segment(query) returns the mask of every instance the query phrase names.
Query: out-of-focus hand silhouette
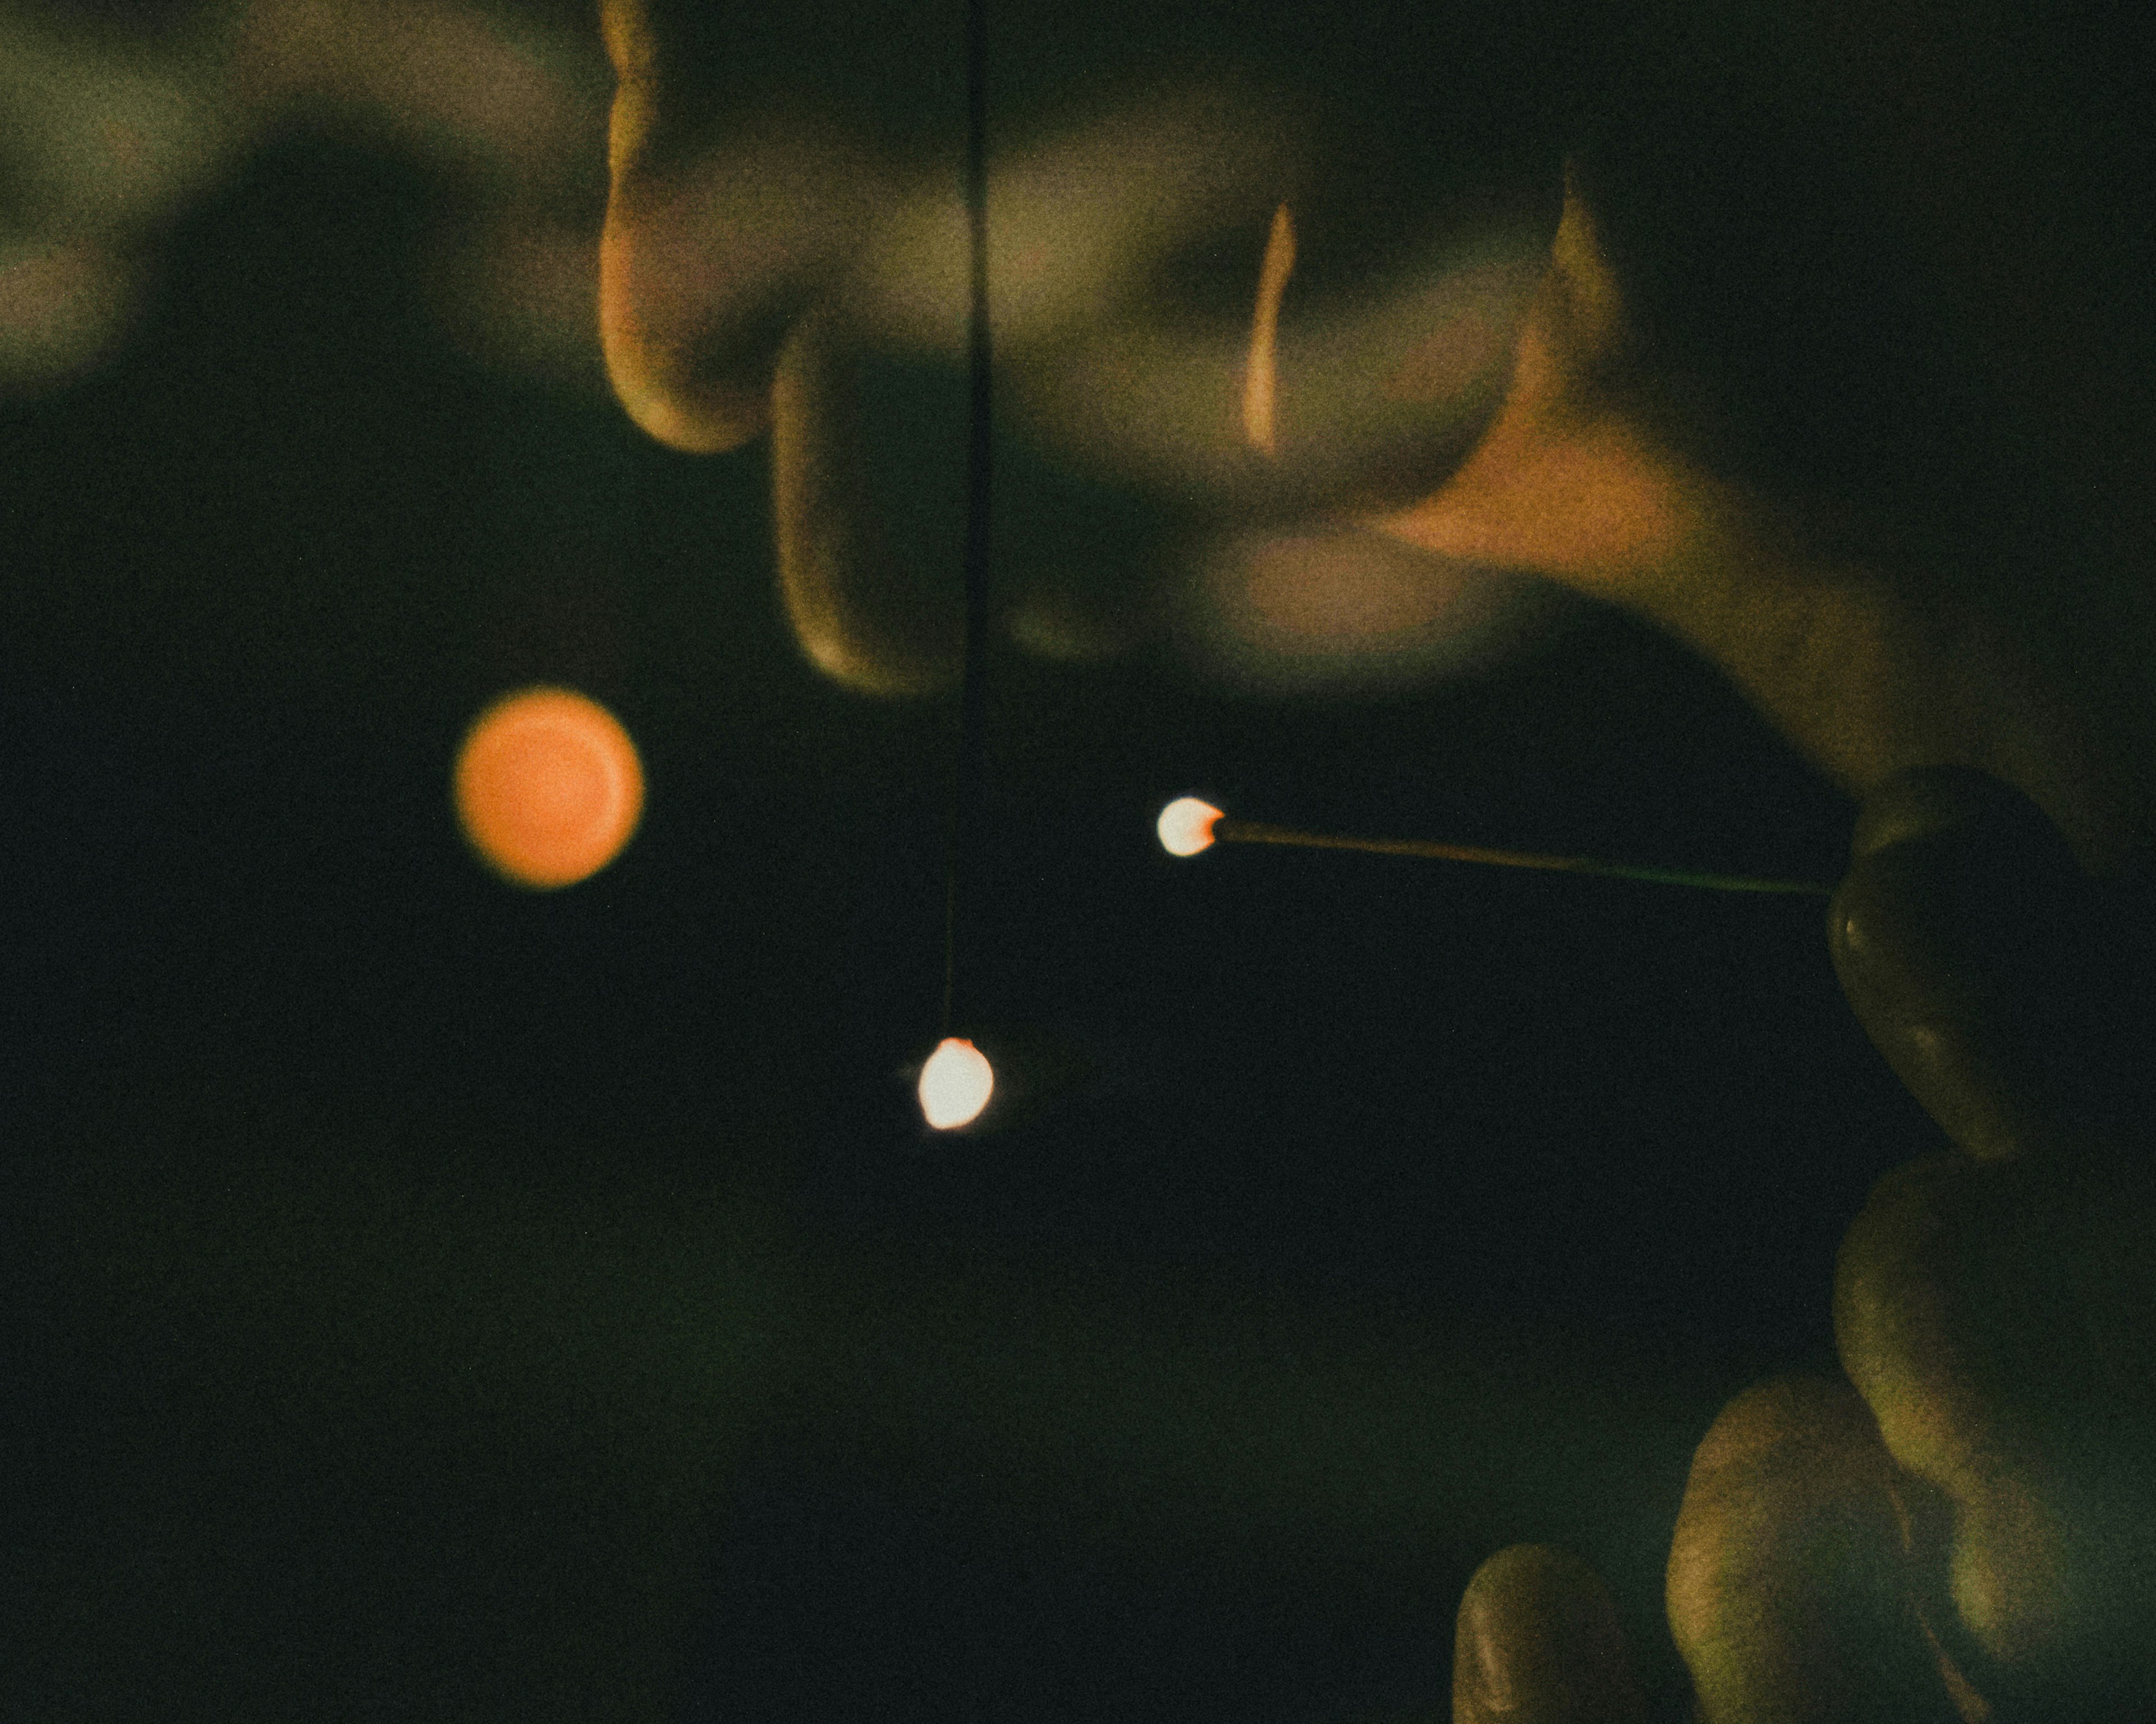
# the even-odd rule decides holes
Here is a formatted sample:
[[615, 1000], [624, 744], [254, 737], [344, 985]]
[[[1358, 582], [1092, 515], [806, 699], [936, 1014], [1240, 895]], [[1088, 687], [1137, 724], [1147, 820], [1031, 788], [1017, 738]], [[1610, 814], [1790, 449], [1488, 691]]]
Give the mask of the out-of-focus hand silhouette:
[[[1017, 0], [994, 8], [988, 242], [998, 423], [1007, 435], [998, 470], [1062, 496], [1071, 531], [1006, 558], [999, 608], [1020, 644], [1083, 657], [1147, 634], [1166, 583], [1087, 535], [1104, 519], [1154, 517], [1204, 604], [1247, 611], [1244, 634], [1410, 644], [1443, 613], [1453, 634], [1480, 619], [1465, 562], [1373, 531], [1365, 517], [1413, 502], [1457, 468], [1495, 412], [1511, 375], [1512, 345], [1545, 274], [1561, 188], [1558, 151], [1522, 95], [1521, 68], [1479, 75], [1493, 59], [1531, 62], [1541, 18], [1471, 7], [1448, 18], [1447, 69], [1435, 90], [1400, 90], [1399, 22], [1260, 8], [1229, 30], [1189, 0], [1094, 16]], [[602, 252], [601, 325], [618, 397], [646, 430], [684, 451], [721, 452], [769, 431], [781, 590], [803, 651], [829, 675], [862, 691], [903, 695], [947, 684], [958, 663], [968, 228], [961, 193], [962, 10], [927, 4], [875, 24], [837, 0], [793, 8], [723, 43], [667, 0], [615, 0], [605, 19], [620, 85], [612, 118], [613, 196]], [[1285, 224], [1295, 239], [1285, 294], [1259, 314], [1265, 256]], [[1404, 156], [1402, 109], [1424, 104], [1415, 150]], [[1276, 382], [1262, 413], [1250, 405], [1254, 370]], [[1308, 599], [1312, 581], [1334, 600], [1323, 618]]]

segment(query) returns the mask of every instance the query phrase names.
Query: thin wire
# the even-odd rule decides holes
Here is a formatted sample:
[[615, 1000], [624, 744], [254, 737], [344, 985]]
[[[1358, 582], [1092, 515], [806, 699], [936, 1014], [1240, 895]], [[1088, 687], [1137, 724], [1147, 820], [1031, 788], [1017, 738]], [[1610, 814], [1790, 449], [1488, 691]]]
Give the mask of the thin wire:
[[1308, 833], [1260, 823], [1224, 818], [1214, 824], [1212, 834], [1217, 841], [1345, 850], [1537, 870], [1732, 892], [1831, 896], [1835, 888], [1816, 881], [1707, 873], [1606, 862], [1587, 858], [1509, 851], [1424, 840], [1373, 839]]
[[957, 980], [962, 878], [978, 858], [985, 762], [985, 679], [988, 628], [993, 401], [987, 237], [987, 40], [985, 0], [968, 0], [966, 22], [967, 117], [964, 188], [968, 218], [970, 290], [968, 321], [968, 423], [966, 520], [963, 555], [965, 608], [959, 736], [947, 876], [942, 1035], [951, 1034], [959, 1006]]

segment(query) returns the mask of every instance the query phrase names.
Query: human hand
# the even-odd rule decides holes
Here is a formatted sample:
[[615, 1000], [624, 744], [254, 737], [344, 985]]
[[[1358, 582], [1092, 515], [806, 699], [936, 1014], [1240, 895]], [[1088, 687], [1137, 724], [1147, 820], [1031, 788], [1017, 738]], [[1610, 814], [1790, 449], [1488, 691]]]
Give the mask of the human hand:
[[[2127, 893], [2092, 885], [2035, 808], [1983, 774], [1943, 767], [1901, 774], [1866, 801], [1830, 921], [1832, 955], [1852, 1007], [1889, 1061], [1958, 1146], [1885, 1178], [1843, 1242], [1835, 1283], [1836, 1336], [1847, 1383], [1784, 1379], [1748, 1391], [1724, 1410], [1697, 1453], [1672, 1544], [1666, 1602], [1702, 1719], [1722, 1721], [2147, 1718], [2156, 1710], [2156, 1186], [2147, 1160], [2146, 1015], [2123, 983], [2147, 934]], [[1460, 1614], [1454, 1716], [1460, 1724], [1633, 1720], [1641, 1714], [1606, 1598], [1592, 1573], [1561, 1553], [1520, 1548], [1491, 1559], [1471, 1582]]]
[[[1096, 657], [1242, 597], [1281, 634], [1406, 637], [1436, 619], [1454, 639], [1512, 590], [1363, 524], [1426, 494], [1462, 462], [1508, 386], [1512, 343], [1546, 271], [1560, 193], [1559, 151], [1543, 100], [1563, 5], [1481, 0], [1424, 18], [1266, 5], [1237, 13], [1232, 30], [1204, 0], [1132, 0], [1078, 11], [1040, 0], [996, 0], [988, 146], [989, 254], [1003, 559], [995, 603], [999, 633], [1045, 654]], [[606, 38], [620, 78], [611, 127], [612, 192], [601, 254], [601, 328], [617, 396], [647, 431], [684, 451], [724, 451], [769, 433], [779, 587], [804, 654], [834, 680], [870, 693], [917, 693], [950, 681], [959, 659], [968, 227], [961, 203], [963, 7], [940, 0], [897, 11], [824, 0], [742, 18], [669, 0], [608, 0]], [[1275, 320], [1258, 316], [1262, 262], [1281, 206], [1291, 208], [1295, 262]], [[1277, 382], [1258, 413], [1250, 388], [1260, 371]]]

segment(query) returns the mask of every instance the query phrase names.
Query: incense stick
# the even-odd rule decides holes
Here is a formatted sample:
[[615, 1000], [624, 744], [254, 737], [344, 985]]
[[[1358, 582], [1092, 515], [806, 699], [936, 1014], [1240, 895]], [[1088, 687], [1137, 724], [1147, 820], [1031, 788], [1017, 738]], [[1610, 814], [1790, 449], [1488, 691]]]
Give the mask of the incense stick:
[[988, 632], [993, 392], [987, 233], [987, 41], [985, 0], [968, 0], [966, 18], [967, 125], [963, 181], [969, 238], [969, 298], [968, 316], [968, 426], [963, 571], [965, 607], [959, 731], [947, 870], [945, 962], [941, 1034], [949, 1039], [958, 1013], [959, 928], [963, 879], [978, 852], [985, 747], [985, 683]]
[[965, 24], [967, 120], [963, 182], [970, 244], [967, 357], [968, 397], [965, 534], [963, 545], [964, 618], [959, 725], [946, 874], [946, 911], [941, 1039], [920, 1070], [916, 1090], [925, 1121], [936, 1131], [956, 1131], [971, 1124], [987, 1106], [994, 1086], [993, 1067], [972, 1041], [952, 1034], [960, 1016], [960, 926], [965, 882], [979, 859], [985, 766], [986, 682], [991, 541], [993, 382], [987, 242], [987, 47], [985, 0], [968, 0]]
[[1216, 843], [1259, 844], [1348, 851], [1556, 872], [1729, 892], [1831, 897], [1834, 887], [1817, 881], [1639, 865], [1581, 857], [1509, 850], [1435, 841], [1317, 834], [1257, 822], [1234, 819], [1196, 798], [1185, 798], [1167, 805], [1158, 820], [1158, 829], [1163, 846], [1176, 855], [1194, 855]]

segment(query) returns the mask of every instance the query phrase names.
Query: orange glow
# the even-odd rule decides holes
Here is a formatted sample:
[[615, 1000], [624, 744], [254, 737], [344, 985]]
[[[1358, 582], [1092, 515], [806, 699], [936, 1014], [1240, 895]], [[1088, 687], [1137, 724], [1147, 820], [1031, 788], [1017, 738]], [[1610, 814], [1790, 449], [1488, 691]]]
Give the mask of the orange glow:
[[635, 830], [644, 801], [643, 772], [634, 744], [613, 716], [598, 704], [568, 690], [542, 687], [508, 695], [483, 711], [465, 739], [454, 772], [454, 794], [459, 817], [469, 841], [489, 864], [511, 882], [543, 890], [571, 885], [600, 870], [619, 854]]
[[1223, 817], [1223, 811], [1198, 798], [1186, 796], [1163, 807], [1157, 823], [1157, 833], [1163, 849], [1174, 856], [1187, 857], [1203, 852], [1214, 843], [1214, 826]]
[[[1537, 572], [1588, 587], [1655, 578], [1674, 568], [1702, 567], [1702, 546], [1712, 546], [1717, 516], [1712, 490], [1686, 464], [1597, 394], [1599, 367], [1622, 340], [1614, 277], [1584, 205], [1568, 185], [1547, 278], [1517, 341], [1512, 382], [1500, 413], [1467, 462], [1428, 498], [1370, 524], [1431, 552], [1494, 567]], [[1413, 357], [1406, 377], [1427, 364], [1440, 377], [1450, 362], [1435, 351]], [[1457, 331], [1465, 353], [1474, 348], [1471, 326]], [[1432, 341], [1450, 343], [1456, 331], [1441, 329]]]
[[920, 1105], [927, 1123], [937, 1130], [952, 1130], [972, 1122], [987, 1106], [993, 1089], [993, 1072], [989, 1062], [968, 1039], [947, 1038], [942, 1041], [922, 1067], [918, 1086]]

